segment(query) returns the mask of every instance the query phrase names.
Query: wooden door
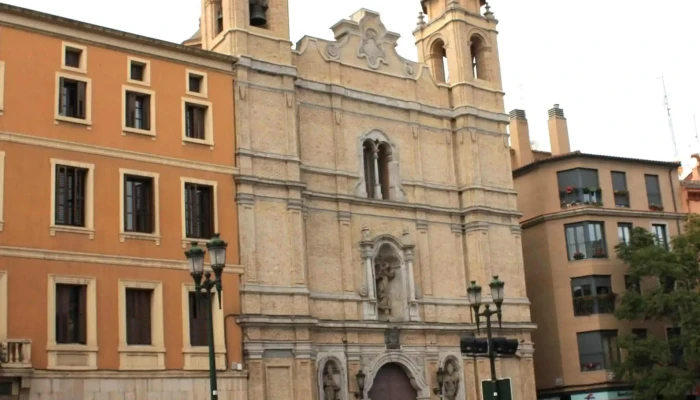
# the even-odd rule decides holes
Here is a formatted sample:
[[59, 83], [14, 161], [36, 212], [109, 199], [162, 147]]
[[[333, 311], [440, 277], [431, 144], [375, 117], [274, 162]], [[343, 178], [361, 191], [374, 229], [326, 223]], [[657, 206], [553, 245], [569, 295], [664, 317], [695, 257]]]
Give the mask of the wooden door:
[[413, 388], [409, 379], [402, 367], [394, 363], [390, 363], [383, 366], [378, 372], [373, 382], [371, 390], [369, 392], [369, 398], [372, 400], [416, 400], [417, 396], [417, 391]]

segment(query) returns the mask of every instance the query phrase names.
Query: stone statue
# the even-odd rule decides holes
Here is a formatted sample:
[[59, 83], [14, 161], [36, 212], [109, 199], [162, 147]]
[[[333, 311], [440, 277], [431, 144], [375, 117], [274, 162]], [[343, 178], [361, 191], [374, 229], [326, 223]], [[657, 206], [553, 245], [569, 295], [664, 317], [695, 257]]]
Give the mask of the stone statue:
[[379, 311], [385, 314], [391, 314], [391, 305], [389, 295], [389, 283], [395, 276], [395, 272], [393, 267], [388, 263], [385, 262], [376, 264], [376, 283], [378, 307]]
[[445, 400], [455, 400], [459, 390], [459, 386], [460, 378], [459, 373], [453, 362], [449, 361], [446, 366], [446, 375], [443, 382], [443, 392]]
[[338, 395], [340, 389], [339, 385], [335, 381], [333, 368], [330, 362], [326, 364], [326, 370], [323, 376], [323, 390], [324, 396], [323, 400], [340, 400], [340, 397]]

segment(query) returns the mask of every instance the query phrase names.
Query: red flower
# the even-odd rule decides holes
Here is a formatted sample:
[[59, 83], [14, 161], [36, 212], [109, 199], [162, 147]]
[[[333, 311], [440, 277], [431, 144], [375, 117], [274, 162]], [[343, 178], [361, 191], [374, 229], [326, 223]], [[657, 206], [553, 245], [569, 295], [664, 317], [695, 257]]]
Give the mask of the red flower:
[[572, 186], [568, 186], [566, 189], [566, 193], [569, 194], [573, 193], [573, 188]]

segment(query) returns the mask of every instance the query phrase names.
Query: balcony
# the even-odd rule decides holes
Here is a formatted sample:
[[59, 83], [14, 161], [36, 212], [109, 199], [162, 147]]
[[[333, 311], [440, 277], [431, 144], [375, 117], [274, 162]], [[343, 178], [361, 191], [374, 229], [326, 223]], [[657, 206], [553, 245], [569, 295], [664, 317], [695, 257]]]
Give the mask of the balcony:
[[602, 189], [595, 187], [582, 187], [584, 188], [568, 186], [559, 192], [560, 204], [563, 209], [572, 207], [588, 205], [599, 207], [603, 207], [602, 196]]
[[615, 310], [615, 305], [616, 293], [609, 293], [598, 295], [577, 297], [573, 299], [574, 315], [577, 316], [587, 316], [597, 314], [612, 314]]
[[607, 258], [608, 256], [603, 240], [594, 240], [590, 241], [586, 241], [572, 244], [569, 244], [569, 249], [570, 261], [594, 258]]
[[6, 339], [1, 341], [0, 342], [0, 368], [11, 369], [27, 369], [32, 368], [31, 361], [31, 340], [27, 339]]

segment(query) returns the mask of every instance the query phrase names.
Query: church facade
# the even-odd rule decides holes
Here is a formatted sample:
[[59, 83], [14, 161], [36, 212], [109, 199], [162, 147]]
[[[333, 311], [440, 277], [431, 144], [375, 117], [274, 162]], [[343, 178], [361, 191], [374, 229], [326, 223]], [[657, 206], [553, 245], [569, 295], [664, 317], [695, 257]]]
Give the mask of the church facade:
[[[484, 0], [422, 0], [422, 12], [414, 34], [420, 62], [403, 59], [395, 50], [399, 35], [387, 29], [377, 13], [363, 9], [332, 26], [335, 41], [304, 36], [295, 46], [290, 42], [288, 0], [203, 0], [199, 32], [184, 44], [235, 56], [236, 201], [239, 222], [242, 310], [236, 321], [242, 326], [245, 365], [249, 372], [248, 399], [257, 400], [437, 399], [437, 369], [447, 370], [443, 394], [444, 400], [482, 399], [481, 381], [490, 379], [489, 360], [460, 354], [460, 337], [466, 334], [480, 335], [466, 293], [471, 280], [486, 288], [494, 275], [506, 282], [502, 325], [494, 334], [519, 340], [517, 355], [496, 359], [498, 378], [510, 378], [513, 399], [535, 399], [532, 330], [521, 252], [521, 234], [512, 179], [497, 43], [497, 21]], [[357, 387], [359, 373], [365, 374], [364, 388]]]

